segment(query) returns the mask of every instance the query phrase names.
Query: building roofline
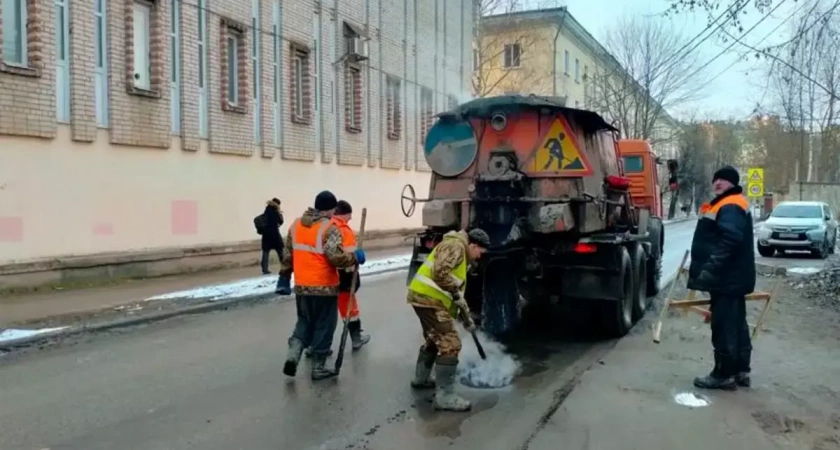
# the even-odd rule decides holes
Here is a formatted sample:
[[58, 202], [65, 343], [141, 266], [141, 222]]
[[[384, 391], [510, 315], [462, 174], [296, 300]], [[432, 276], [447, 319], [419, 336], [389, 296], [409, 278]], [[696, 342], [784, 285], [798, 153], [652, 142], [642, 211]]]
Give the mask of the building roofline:
[[[527, 21], [537, 21], [558, 26], [561, 32], [568, 30], [567, 35], [584, 47], [597, 58], [608, 64], [612, 65], [633, 80], [639, 92], [644, 93], [644, 90], [638, 80], [631, 76], [612, 54], [574, 18], [566, 6], [562, 7], [530, 10], [488, 15], [481, 18], [483, 23], [479, 26], [498, 26], [507, 21], [514, 20], [518, 22]], [[675, 125], [679, 124], [660, 103], [648, 95], [651, 100], [661, 108], [661, 112], [666, 119]]]

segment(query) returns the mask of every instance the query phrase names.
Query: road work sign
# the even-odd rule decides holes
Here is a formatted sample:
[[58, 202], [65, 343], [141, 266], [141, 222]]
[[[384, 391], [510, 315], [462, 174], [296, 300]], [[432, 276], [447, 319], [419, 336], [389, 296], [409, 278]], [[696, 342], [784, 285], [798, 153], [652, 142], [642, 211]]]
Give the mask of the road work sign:
[[575, 135], [565, 118], [558, 116], [554, 121], [538, 147], [534, 156], [533, 171], [539, 173], [548, 173], [561, 176], [587, 176], [592, 174], [592, 168]]
[[755, 198], [764, 197], [764, 175], [763, 168], [749, 168], [747, 175], [747, 193], [749, 197]]

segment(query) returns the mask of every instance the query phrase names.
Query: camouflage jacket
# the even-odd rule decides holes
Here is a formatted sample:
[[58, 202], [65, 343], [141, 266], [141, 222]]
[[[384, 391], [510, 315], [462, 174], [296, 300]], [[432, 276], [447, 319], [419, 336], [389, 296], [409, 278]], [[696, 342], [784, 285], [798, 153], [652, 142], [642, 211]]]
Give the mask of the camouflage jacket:
[[[323, 246], [325, 255], [329, 263], [338, 269], [355, 266], [356, 260], [354, 253], [344, 251], [341, 231], [335, 226], [331, 224], [326, 230], [323, 236]], [[293, 247], [292, 230], [295, 225], [291, 224], [284, 245], [283, 259], [281, 264], [280, 275], [291, 277], [294, 268], [293, 261]], [[335, 286], [308, 286], [304, 287], [294, 286], [295, 295], [338, 295], [339, 287]], [[301, 224], [305, 227], [317, 226], [323, 220], [330, 220], [330, 216], [310, 208], [300, 218]]]
[[[457, 239], [445, 239], [435, 247], [435, 259], [434, 266], [432, 270], [432, 278], [435, 283], [443, 289], [452, 293], [459, 291], [460, 283], [452, 274], [455, 268], [459, 266], [468, 256], [467, 248], [468, 242], [468, 237], [466, 231], [450, 231], [444, 236], [449, 238], [454, 237]], [[409, 290], [407, 297], [408, 303], [414, 306], [421, 307], [436, 307], [440, 305], [439, 301]]]

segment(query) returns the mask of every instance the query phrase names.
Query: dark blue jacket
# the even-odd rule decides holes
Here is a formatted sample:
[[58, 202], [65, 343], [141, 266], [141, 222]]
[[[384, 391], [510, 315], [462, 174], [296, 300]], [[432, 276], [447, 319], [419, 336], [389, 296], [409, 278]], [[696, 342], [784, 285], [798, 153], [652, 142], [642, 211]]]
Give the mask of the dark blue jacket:
[[740, 186], [736, 186], [700, 208], [700, 215], [693, 239], [691, 250], [691, 262], [689, 272], [688, 289], [741, 296], [754, 292], [756, 280], [756, 272], [754, 250], [753, 223], [746, 198], [742, 194], [743, 190]]

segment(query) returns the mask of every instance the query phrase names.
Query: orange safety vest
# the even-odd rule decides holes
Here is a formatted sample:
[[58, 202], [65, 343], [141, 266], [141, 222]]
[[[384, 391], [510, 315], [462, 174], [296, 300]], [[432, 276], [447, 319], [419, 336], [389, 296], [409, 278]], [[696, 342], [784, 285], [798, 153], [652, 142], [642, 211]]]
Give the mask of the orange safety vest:
[[716, 220], [719, 210], [724, 206], [734, 204], [740, 207], [745, 211], [749, 211], [749, 204], [746, 198], [742, 195], [729, 195], [714, 205], [707, 203], [702, 204], [699, 210], [700, 219], [706, 218], [707, 219]]
[[304, 227], [298, 218], [291, 226], [291, 235], [293, 251], [293, 269], [296, 286], [323, 287], [339, 286], [339, 276], [336, 268], [330, 264], [325, 255], [323, 242], [326, 231], [332, 224], [331, 220], [322, 220], [314, 226]]
[[332, 218], [331, 220], [334, 225], [341, 231], [342, 235], [342, 247], [344, 251], [349, 253], [354, 252], [357, 248], [357, 242], [355, 233], [351, 229], [346, 221], [341, 220], [337, 218]]

